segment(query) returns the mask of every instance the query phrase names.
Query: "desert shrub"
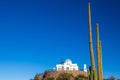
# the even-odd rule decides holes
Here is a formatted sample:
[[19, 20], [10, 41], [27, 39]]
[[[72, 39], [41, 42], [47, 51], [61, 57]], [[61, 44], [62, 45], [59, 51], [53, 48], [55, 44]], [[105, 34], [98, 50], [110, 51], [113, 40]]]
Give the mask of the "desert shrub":
[[111, 76], [107, 79], [110, 80], [115, 80], [115, 77], [113, 76]]
[[82, 75], [77, 75], [79, 76], [75, 77], [75, 80], [88, 80], [88, 78], [86, 76]]
[[34, 80], [40, 80], [40, 76], [39, 75], [35, 75]]
[[54, 78], [52, 77], [48, 77], [50, 78], [45, 78], [42, 80], [54, 80]]
[[73, 75], [68, 73], [61, 73], [57, 78], [56, 80], [74, 80]]
[[43, 74], [36, 74], [34, 78], [35, 79], [30, 79], [33, 80], [42, 80]]

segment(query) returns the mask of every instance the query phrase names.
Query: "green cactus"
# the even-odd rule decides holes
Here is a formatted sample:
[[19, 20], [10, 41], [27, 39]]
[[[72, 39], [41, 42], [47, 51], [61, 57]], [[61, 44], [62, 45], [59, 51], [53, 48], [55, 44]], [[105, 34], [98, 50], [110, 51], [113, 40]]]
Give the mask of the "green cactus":
[[94, 54], [93, 49], [92, 36], [92, 27], [91, 20], [91, 16], [90, 3], [88, 3], [88, 22], [89, 36], [89, 42], [90, 52], [91, 66], [91, 80], [97, 80], [96, 70], [95, 67]]

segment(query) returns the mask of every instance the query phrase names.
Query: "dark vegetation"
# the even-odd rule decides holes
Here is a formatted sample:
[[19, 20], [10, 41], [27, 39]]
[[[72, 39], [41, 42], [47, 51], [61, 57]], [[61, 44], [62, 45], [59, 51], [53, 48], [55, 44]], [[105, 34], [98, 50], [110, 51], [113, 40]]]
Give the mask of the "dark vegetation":
[[[55, 78], [53, 77], [46, 77], [42, 74], [36, 74], [34, 78], [35, 79], [29, 79], [32, 80], [88, 80], [88, 78], [83, 75], [79, 75], [75, 77], [71, 74], [69, 73], [62, 73], [60, 74], [59, 75], [59, 76]], [[103, 78], [103, 80], [120, 80], [120, 78], [116, 78], [113, 76], [111, 76], [107, 78]]]
[[71, 74], [69, 73], [62, 73], [60, 74], [59, 75], [59, 76], [55, 78], [56, 77], [47, 77], [43, 75], [36, 74], [34, 78], [35, 79], [30, 79], [33, 80], [88, 80], [88, 78], [83, 75], [79, 75], [75, 77]]
[[74, 80], [74, 78], [72, 74], [67, 73], [63, 73], [59, 75], [56, 80]]

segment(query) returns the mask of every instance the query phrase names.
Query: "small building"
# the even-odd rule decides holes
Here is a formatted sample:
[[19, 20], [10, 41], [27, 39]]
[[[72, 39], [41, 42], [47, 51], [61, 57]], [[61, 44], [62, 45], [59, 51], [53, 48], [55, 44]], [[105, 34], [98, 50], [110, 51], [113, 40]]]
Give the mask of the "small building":
[[[78, 65], [77, 64], [73, 64], [71, 60], [69, 59], [64, 60], [66, 61], [62, 61], [59, 65], [58, 63], [54, 69], [56, 71], [63, 71], [61, 70], [68, 71], [78, 71], [79, 69]], [[84, 64], [84, 66], [83, 71], [86, 72], [87, 72], [86, 64]]]
[[71, 60], [69, 59], [65, 59], [67, 60], [63, 61], [59, 64], [57, 64], [55, 68], [53, 69], [57, 71], [66, 70], [79, 70], [78, 65], [77, 64], [73, 64]]

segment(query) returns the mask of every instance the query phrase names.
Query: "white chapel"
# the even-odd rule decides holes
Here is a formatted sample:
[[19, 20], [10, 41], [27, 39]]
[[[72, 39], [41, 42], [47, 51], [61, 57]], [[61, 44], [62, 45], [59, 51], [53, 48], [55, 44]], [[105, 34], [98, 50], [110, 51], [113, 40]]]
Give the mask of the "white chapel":
[[66, 61], [61, 62], [61, 63], [56, 65], [55, 69], [56, 71], [67, 70], [79, 70], [78, 65], [77, 64], [73, 64], [71, 60], [69, 59], [64, 60]]
[[[59, 65], [58, 63], [54, 69], [56, 71], [60, 71], [65, 70], [69, 71], [76, 70], [76, 71], [80, 69], [79, 68], [77, 64], [73, 64], [71, 60], [69, 59], [64, 60], [66, 61], [62, 61]], [[86, 64], [84, 64], [84, 66], [83, 71], [86, 72], [87, 72]]]

